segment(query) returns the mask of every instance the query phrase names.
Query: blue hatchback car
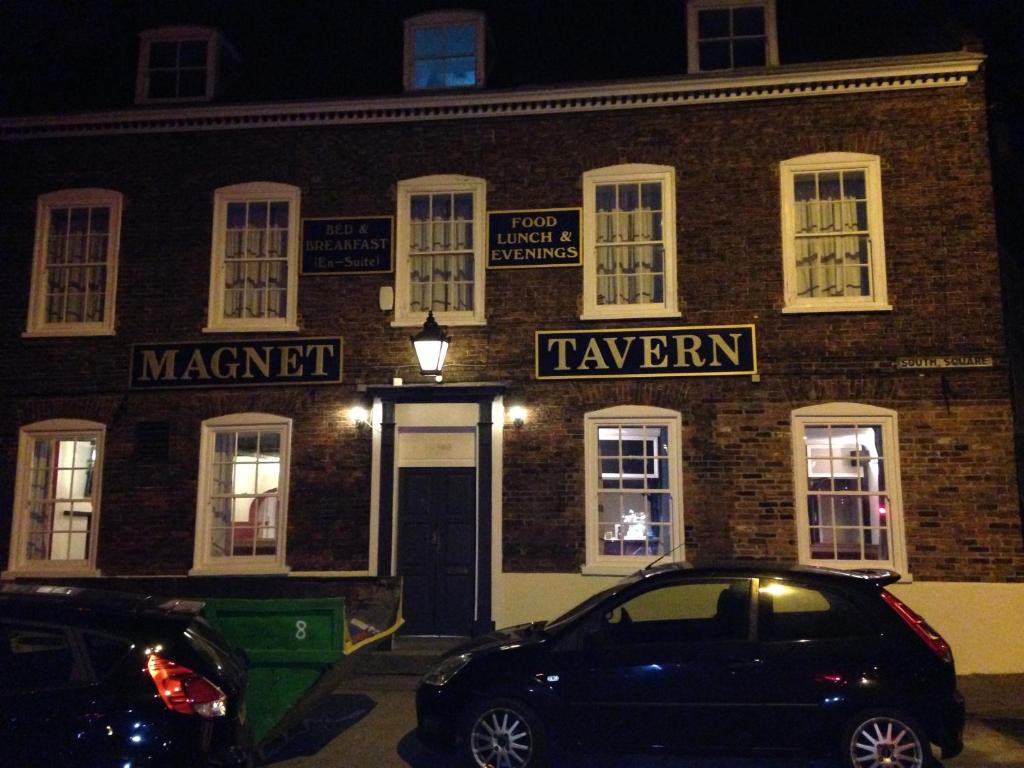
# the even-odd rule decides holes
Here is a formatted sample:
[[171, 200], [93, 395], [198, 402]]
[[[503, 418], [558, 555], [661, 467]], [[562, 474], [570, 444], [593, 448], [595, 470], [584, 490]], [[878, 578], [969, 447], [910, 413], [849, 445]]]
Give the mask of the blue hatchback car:
[[674, 564], [646, 569], [597, 594], [559, 618], [497, 631], [452, 650], [427, 673], [417, 691], [418, 736], [432, 746], [459, 749], [461, 763], [472, 768], [537, 768], [558, 750], [639, 752], [653, 749], [685, 752], [835, 755], [846, 768], [925, 768], [933, 763], [933, 743], [946, 758], [958, 754], [963, 747], [964, 701], [957, 689], [952, 651], [942, 637], [885, 587], [899, 580], [897, 573], [881, 570], [849, 571], [764, 564], [693, 568]]

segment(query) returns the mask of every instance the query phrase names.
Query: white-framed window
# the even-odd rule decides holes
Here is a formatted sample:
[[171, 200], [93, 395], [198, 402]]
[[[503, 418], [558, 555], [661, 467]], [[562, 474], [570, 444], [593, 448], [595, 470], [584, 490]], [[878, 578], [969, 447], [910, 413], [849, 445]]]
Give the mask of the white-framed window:
[[136, 103], [198, 102], [212, 100], [218, 91], [222, 61], [225, 56], [234, 57], [234, 52], [216, 29], [200, 26], [175, 26], [146, 30], [139, 35], [139, 54], [136, 83]]
[[239, 413], [208, 419], [202, 424], [194, 561], [192, 574], [213, 573], [280, 573], [289, 571], [285, 558], [292, 419], [264, 413]]
[[775, 0], [689, 0], [687, 8], [687, 37], [688, 69], [692, 73], [778, 64], [778, 51], [776, 27]]
[[680, 317], [677, 296], [676, 261], [675, 169], [669, 166], [642, 164], [625, 164], [590, 170], [583, 174], [583, 204], [584, 296], [582, 319]]
[[681, 418], [678, 411], [642, 406], [617, 406], [587, 413], [585, 417], [586, 551], [585, 573], [612, 573], [631, 572], [662, 556], [669, 560], [684, 560], [681, 452]]
[[406, 19], [404, 25], [404, 86], [407, 91], [482, 87], [485, 79], [484, 57], [485, 53], [485, 16], [482, 12], [449, 10], [422, 14]]
[[486, 181], [480, 178], [454, 175], [435, 175], [405, 180], [398, 182], [395, 288], [395, 325], [421, 325], [430, 310], [441, 324], [481, 325], [485, 323], [484, 288], [486, 245]]
[[887, 296], [880, 161], [877, 155], [842, 152], [831, 152], [791, 158], [780, 163], [780, 184], [785, 312], [883, 311], [892, 309]]
[[253, 182], [218, 188], [215, 192], [208, 324], [203, 331], [297, 331], [297, 293], [298, 289], [300, 190], [296, 186], [270, 182]]
[[97, 536], [100, 511], [102, 470], [106, 427], [101, 423], [75, 419], [56, 419], [30, 424], [20, 429], [9, 567], [4, 576], [30, 575], [79, 576], [99, 575], [96, 569]]
[[799, 559], [801, 563], [844, 568], [871, 567], [889, 567], [908, 577], [904, 531], [899, 456], [898, 420], [896, 411], [864, 404], [836, 402], [800, 408], [792, 412], [793, 459]]
[[34, 253], [26, 336], [110, 335], [114, 333], [115, 306], [122, 204], [122, 195], [116, 191], [93, 188], [59, 190], [38, 197]]

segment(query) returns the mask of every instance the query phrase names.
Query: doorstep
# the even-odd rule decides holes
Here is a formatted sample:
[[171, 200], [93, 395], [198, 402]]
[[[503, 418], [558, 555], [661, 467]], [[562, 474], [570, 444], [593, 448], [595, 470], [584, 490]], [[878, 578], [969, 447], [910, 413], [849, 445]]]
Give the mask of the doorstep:
[[360, 655], [358, 659], [353, 659], [353, 673], [358, 676], [415, 676], [418, 680], [445, 652], [468, 639], [464, 637], [432, 636], [408, 636], [392, 635], [390, 643], [382, 643], [374, 650]]

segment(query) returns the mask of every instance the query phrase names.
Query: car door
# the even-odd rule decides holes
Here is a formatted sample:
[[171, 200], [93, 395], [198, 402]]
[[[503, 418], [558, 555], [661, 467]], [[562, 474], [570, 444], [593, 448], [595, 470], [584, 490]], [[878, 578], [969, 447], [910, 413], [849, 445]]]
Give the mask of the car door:
[[711, 578], [662, 584], [632, 592], [596, 609], [578, 630], [578, 649], [559, 654], [559, 685], [563, 698], [565, 724], [570, 733], [590, 744], [615, 751], [655, 747], [689, 750], [713, 749], [743, 741], [735, 726], [752, 702], [746, 679], [756, 665], [750, 622], [752, 580], [744, 578]]
[[830, 746], [826, 741], [846, 716], [848, 703], [875, 685], [877, 677], [873, 668], [878, 659], [880, 638], [867, 614], [849, 597], [838, 591], [779, 579], [763, 579], [759, 587], [759, 623], [760, 655], [762, 660], [760, 689], [764, 692], [761, 736], [766, 747], [786, 749], [804, 749]]

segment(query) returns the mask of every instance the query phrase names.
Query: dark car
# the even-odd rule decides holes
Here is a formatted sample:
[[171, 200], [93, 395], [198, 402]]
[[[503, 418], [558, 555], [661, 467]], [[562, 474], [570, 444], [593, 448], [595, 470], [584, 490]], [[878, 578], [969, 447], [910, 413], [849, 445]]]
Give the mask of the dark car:
[[0, 740], [3, 765], [90, 768], [138, 768], [210, 766], [248, 766], [252, 764], [251, 735], [245, 721], [246, 662], [199, 615], [202, 603], [65, 587], [8, 585], [0, 589]]
[[964, 710], [949, 646], [925, 621], [884, 588], [900, 578], [891, 571], [843, 571], [806, 567], [740, 566], [692, 568], [675, 564], [646, 569], [599, 593], [554, 621], [518, 626], [481, 637], [451, 651], [428, 672], [417, 691], [418, 737], [432, 747], [458, 746], [467, 766], [521, 768], [545, 765], [551, 753], [661, 750], [724, 753], [802, 753], [807, 756], [837, 756], [843, 766], [917, 768], [933, 763], [932, 742], [949, 758], [961, 752]]

